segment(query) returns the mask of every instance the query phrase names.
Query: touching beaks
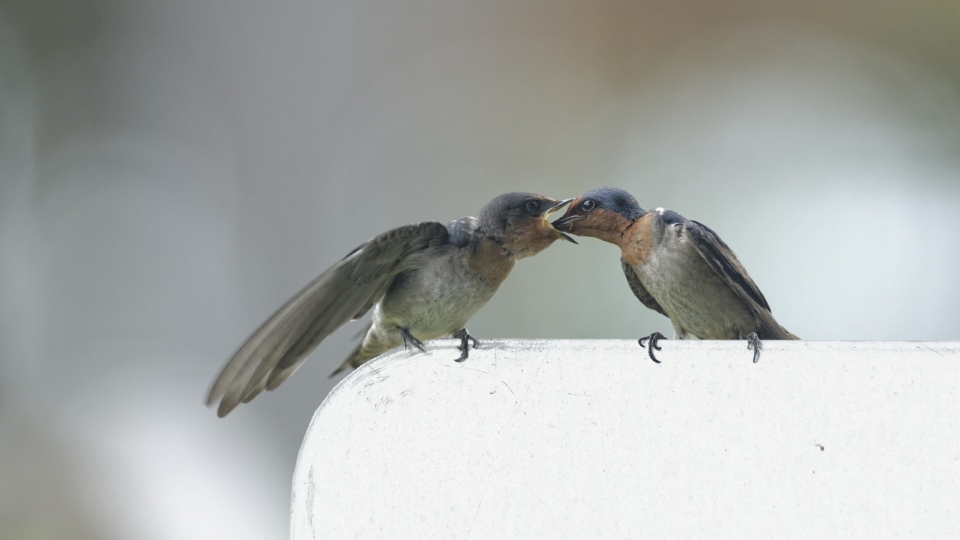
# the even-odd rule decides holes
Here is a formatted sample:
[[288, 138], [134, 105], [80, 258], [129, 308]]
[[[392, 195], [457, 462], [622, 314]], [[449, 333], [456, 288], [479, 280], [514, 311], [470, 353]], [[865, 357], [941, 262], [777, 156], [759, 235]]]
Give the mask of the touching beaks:
[[570, 215], [564, 216], [552, 222], [553, 227], [558, 229], [565, 228], [572, 222], [578, 220], [583, 219], [585, 216], [578, 214], [572, 214]]
[[[560, 201], [553, 206], [547, 209], [543, 216], [545, 220], [550, 214], [555, 212], [569, 203], [575, 199], [572, 198]], [[552, 222], [551, 226], [563, 239], [573, 243], [578, 244], [573, 238], [566, 234], [560, 231], [556, 227], [556, 222]]]

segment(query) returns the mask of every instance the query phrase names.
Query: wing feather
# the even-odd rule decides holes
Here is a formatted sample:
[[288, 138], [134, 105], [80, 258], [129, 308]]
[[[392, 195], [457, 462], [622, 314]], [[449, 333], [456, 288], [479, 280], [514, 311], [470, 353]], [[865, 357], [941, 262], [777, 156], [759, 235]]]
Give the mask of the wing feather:
[[391, 230], [365, 243], [326, 271], [301, 290], [273, 315], [247, 340], [227, 363], [212, 386], [207, 398], [208, 405], [220, 399], [218, 415], [223, 417], [241, 402], [247, 402], [267, 388], [272, 390], [293, 373], [319, 343], [350, 320], [361, 316], [383, 296], [396, 275], [406, 269], [405, 261], [410, 254], [447, 241], [447, 229], [442, 223], [424, 222]]
[[731, 288], [744, 302], [760, 321], [759, 338], [764, 339], [797, 339], [779, 324], [774, 318], [765, 297], [751, 278], [732, 250], [709, 227], [692, 220], [686, 220], [683, 231], [691, 239], [691, 243], [708, 264]]

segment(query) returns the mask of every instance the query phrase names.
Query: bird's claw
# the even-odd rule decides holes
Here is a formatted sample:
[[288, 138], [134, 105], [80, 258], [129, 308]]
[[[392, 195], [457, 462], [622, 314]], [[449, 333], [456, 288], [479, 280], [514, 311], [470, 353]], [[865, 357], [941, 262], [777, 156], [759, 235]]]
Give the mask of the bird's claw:
[[[659, 332], [655, 332], [647, 336], [639, 339], [638, 344], [642, 347], [648, 348], [647, 349], [649, 357], [656, 363], [661, 363], [655, 356], [653, 351], [663, 349], [657, 344], [660, 339], [666, 339], [664, 335]], [[648, 341], [647, 345], [643, 344]]]
[[460, 339], [460, 344], [456, 348], [461, 351], [461, 355], [454, 361], [460, 363], [467, 359], [469, 354], [469, 345], [471, 341], [474, 348], [479, 347], [479, 341], [469, 334], [465, 328], [459, 331], [454, 337]]
[[426, 348], [422, 342], [411, 334], [407, 328], [401, 328], [400, 333], [403, 339], [404, 345], [405, 350], [408, 345], [408, 341], [414, 345], [420, 352], [426, 352]]
[[763, 346], [756, 332], [750, 332], [746, 337], [748, 344], [748, 350], [754, 350], [753, 363], [757, 363], [759, 359], [761, 350], [762, 350]]

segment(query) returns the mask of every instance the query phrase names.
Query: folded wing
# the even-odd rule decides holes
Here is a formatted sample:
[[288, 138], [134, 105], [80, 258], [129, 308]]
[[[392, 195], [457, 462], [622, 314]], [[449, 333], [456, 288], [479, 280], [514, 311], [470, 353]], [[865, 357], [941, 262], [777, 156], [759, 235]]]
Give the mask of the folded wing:
[[695, 221], [687, 220], [684, 224], [684, 232], [702, 257], [708, 264], [730, 287], [744, 302], [760, 321], [758, 334], [761, 339], [798, 339], [777, 323], [764, 296], [748, 274], [731, 249], [708, 227]]
[[300, 291], [263, 324], [240, 348], [221, 371], [210, 390], [207, 399], [208, 406], [219, 399], [218, 416], [223, 417], [240, 403], [249, 401], [264, 390], [273, 390], [296, 370], [320, 342], [349, 321], [363, 315], [383, 296], [397, 274], [406, 269], [404, 262], [410, 254], [447, 241], [447, 228], [439, 222], [424, 222], [391, 230], [363, 244], [322, 274]]

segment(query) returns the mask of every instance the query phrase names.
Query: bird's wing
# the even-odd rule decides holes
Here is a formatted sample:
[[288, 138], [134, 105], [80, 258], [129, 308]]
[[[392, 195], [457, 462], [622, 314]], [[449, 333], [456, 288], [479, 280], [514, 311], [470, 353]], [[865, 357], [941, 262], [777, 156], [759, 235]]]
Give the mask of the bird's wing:
[[[477, 229], [477, 222], [476, 218], [468, 217], [463, 217], [447, 223], [447, 242], [459, 247], [463, 247], [469, 243]], [[390, 286], [390, 281], [385, 281], [382, 286], [382, 291], [375, 293], [365, 305], [352, 317], [355, 319], [362, 317], [374, 306], [387, 291]], [[351, 254], [361, 249], [364, 246], [361, 246], [351, 252]]]
[[630, 288], [637, 298], [648, 308], [667, 316], [667, 315], [661, 306], [647, 290], [640, 281], [633, 267], [626, 260], [621, 259], [622, 268]]
[[[462, 248], [470, 239], [469, 234], [476, 229], [475, 219], [471, 217], [464, 217], [450, 222], [445, 227], [447, 231], [445, 235], [439, 228], [440, 224], [436, 222], [426, 222], [396, 229], [388, 232], [360, 246], [350, 253], [345, 259], [364, 248], [367, 259], [361, 262], [369, 271], [364, 274], [377, 274], [378, 270], [373, 263], [372, 259], [376, 258], [389, 262], [394, 254], [400, 262], [410, 253], [418, 250], [415, 245], [413, 250], [408, 251], [401, 245], [396, 245], [397, 238], [391, 237], [391, 233], [401, 236], [408, 234], [418, 235], [425, 234], [427, 238], [427, 245], [432, 240], [436, 242], [446, 242]], [[354, 315], [353, 319], [360, 319], [384, 295], [392, 282], [388, 280], [381, 280], [381, 288], [371, 296], [370, 300]], [[383, 246], [394, 248], [393, 253], [386, 253], [382, 250]], [[378, 247], [374, 242], [379, 242]], [[424, 227], [429, 230], [424, 231]]]
[[272, 390], [292, 374], [321, 341], [350, 320], [363, 314], [383, 296], [396, 274], [406, 270], [404, 263], [409, 255], [434, 245], [446, 242], [448, 234], [445, 225], [435, 222], [424, 222], [391, 230], [363, 244], [323, 273], [294, 296], [257, 330], [226, 364], [211, 388], [207, 398], [207, 405], [221, 399], [217, 415], [223, 417], [241, 402], [247, 402], [265, 389]]
[[762, 339], [791, 339], [790, 335], [773, 317], [769, 306], [764, 296], [730, 248], [707, 226], [692, 220], [686, 220], [683, 226], [684, 233], [701, 256], [707, 263], [731, 288], [760, 320]]

